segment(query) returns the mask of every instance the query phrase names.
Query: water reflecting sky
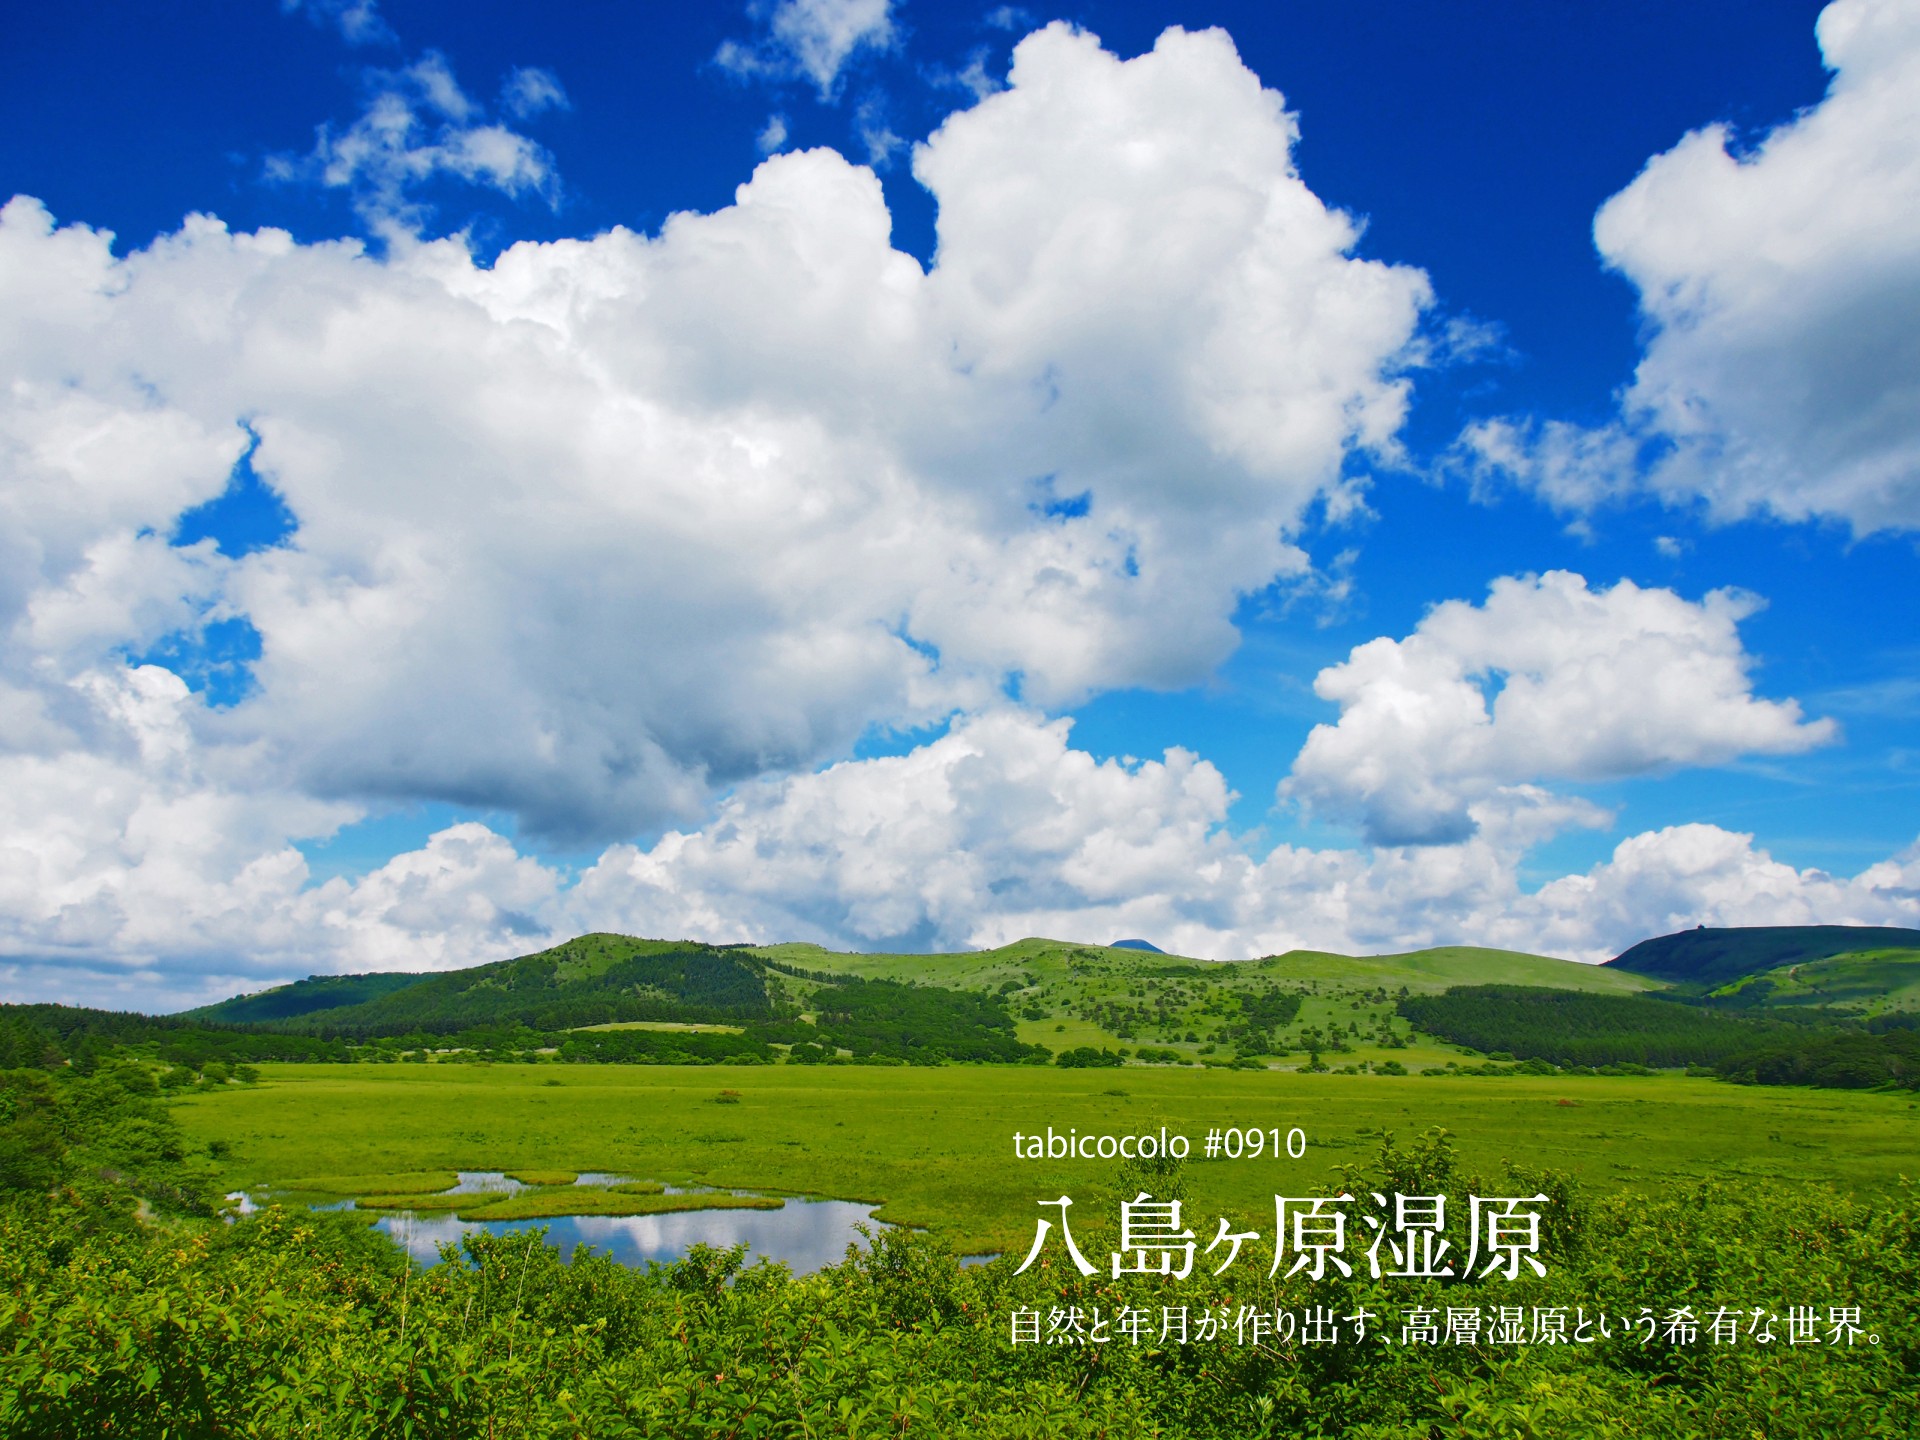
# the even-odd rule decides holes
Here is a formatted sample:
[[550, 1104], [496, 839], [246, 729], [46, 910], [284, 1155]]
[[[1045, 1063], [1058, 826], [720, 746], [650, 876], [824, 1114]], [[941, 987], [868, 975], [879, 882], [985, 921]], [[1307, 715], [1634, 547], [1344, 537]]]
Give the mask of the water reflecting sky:
[[761, 1257], [786, 1263], [796, 1274], [807, 1274], [844, 1259], [848, 1245], [868, 1248], [854, 1228], [857, 1224], [880, 1225], [870, 1219], [873, 1207], [850, 1201], [788, 1199], [780, 1210], [705, 1210], [641, 1216], [572, 1216], [506, 1221], [461, 1220], [449, 1215], [415, 1216], [405, 1212], [384, 1216], [376, 1224], [423, 1265], [436, 1262], [441, 1243], [457, 1243], [463, 1234], [483, 1230], [499, 1235], [546, 1228], [548, 1242], [566, 1255], [582, 1243], [627, 1265], [679, 1260], [694, 1243], [724, 1247], [744, 1241], [750, 1246], [749, 1263]]
[[458, 1171], [456, 1184], [448, 1190], [438, 1193], [455, 1194], [501, 1193], [516, 1194], [530, 1187], [519, 1181], [509, 1179], [502, 1171]]

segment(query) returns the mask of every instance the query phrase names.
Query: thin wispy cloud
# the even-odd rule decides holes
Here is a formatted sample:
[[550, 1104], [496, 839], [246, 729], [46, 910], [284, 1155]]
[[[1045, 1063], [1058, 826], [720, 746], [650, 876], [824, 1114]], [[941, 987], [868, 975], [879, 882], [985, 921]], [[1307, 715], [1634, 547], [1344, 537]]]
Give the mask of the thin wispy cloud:
[[715, 62], [724, 70], [745, 79], [802, 80], [812, 83], [822, 103], [836, 98], [847, 65], [862, 52], [888, 49], [896, 40], [890, 0], [779, 0], [770, 7], [757, 5], [750, 12], [756, 20], [758, 33], [751, 41], [727, 40], [715, 54]]
[[336, 31], [349, 45], [391, 45], [397, 43], [397, 37], [382, 15], [375, 0], [281, 0], [282, 11], [289, 14], [302, 14], [315, 24]]
[[[304, 155], [275, 155], [266, 162], [267, 178], [281, 183], [311, 183], [348, 192], [358, 213], [377, 231], [419, 232], [433, 208], [419, 193], [434, 181], [448, 178], [517, 198], [533, 197], [557, 205], [560, 181], [551, 154], [534, 139], [493, 118], [459, 84], [444, 56], [432, 51], [402, 70], [370, 70], [365, 79], [368, 95], [356, 120], [341, 129], [325, 123], [317, 129], [314, 147]], [[503, 107], [517, 120], [565, 104], [564, 90], [544, 71], [515, 70], [503, 90]]]

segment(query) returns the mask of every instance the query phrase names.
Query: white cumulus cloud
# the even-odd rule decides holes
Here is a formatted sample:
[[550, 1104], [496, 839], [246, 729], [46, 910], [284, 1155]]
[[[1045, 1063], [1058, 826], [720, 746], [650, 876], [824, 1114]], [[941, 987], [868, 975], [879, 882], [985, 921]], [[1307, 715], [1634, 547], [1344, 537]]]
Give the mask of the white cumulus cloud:
[[[190, 217], [178, 233], [116, 257], [110, 237], [16, 198], [0, 219], [0, 951], [8, 984], [76, 998], [183, 1002], [310, 971], [469, 965], [590, 928], [837, 943], [990, 944], [1028, 933], [1150, 938], [1193, 954], [1250, 955], [1300, 944], [1378, 950], [1492, 933], [1590, 953], [1652, 913], [1771, 914], [1772, 895], [1882, 919], [1911, 910], [1911, 855], [1844, 882], [1778, 866], [1742, 837], [1701, 831], [1695, 883], [1633, 909], [1638, 836], [1592, 873], [1524, 894], [1519, 856], [1592, 808], [1543, 786], [1815, 745], [1830, 728], [1753, 693], [1736, 628], [1751, 602], [1546, 577], [1500, 582], [1485, 606], [1443, 605], [1410, 638], [1379, 640], [1321, 678], [1343, 715], [1307, 744], [1295, 793], [1379, 824], [1374, 839], [1461, 843], [1270, 851], [1225, 829], [1230, 791], [1213, 765], [1181, 749], [1141, 763], [1096, 760], [1047, 712], [1109, 687], [1193, 685], [1233, 651], [1240, 601], [1306, 566], [1296, 541], [1308, 512], [1354, 505], [1354, 461], [1394, 456], [1429, 287], [1418, 270], [1355, 259], [1356, 224], [1315, 197], [1293, 168], [1294, 120], [1218, 33], [1167, 32], [1151, 53], [1123, 63], [1090, 36], [1054, 25], [1017, 47], [1007, 86], [952, 117], [912, 155], [940, 210], [932, 267], [893, 249], [875, 175], [826, 150], [774, 155], [716, 213], [675, 215], [658, 232], [514, 245], [484, 267], [460, 243], [391, 232], [385, 255]], [[397, 74], [359, 125], [324, 137], [313, 159], [393, 218], [433, 174], [539, 190], [550, 172], [429, 60]], [[298, 847], [391, 804], [430, 800], [510, 812], [524, 832], [601, 850], [578, 882], [478, 822], [456, 825], [362, 877], [315, 883]], [[169, 542], [184, 514], [221, 496], [246, 450], [295, 521], [290, 535], [246, 555]], [[247, 693], [217, 706], [156, 660], [221, 625], [249, 625], [260, 641]], [[947, 731], [904, 756], [832, 764], [873, 728], [940, 723]], [[1340, 755], [1370, 728], [1382, 768], [1363, 775]]]
[[1641, 939], [1701, 924], [1920, 924], [1920, 842], [1848, 879], [1779, 862], [1744, 835], [1703, 824], [1631, 835], [1594, 868], [1528, 890], [1519, 866], [1532, 845], [1568, 820], [1566, 803], [1536, 787], [1517, 786], [1472, 805], [1476, 833], [1457, 845], [1316, 849], [1282, 844], [1267, 851], [1225, 828], [1231, 792], [1213, 764], [1178, 747], [1151, 761], [1099, 760], [1070, 744], [1070, 725], [1015, 710], [976, 716], [906, 755], [843, 763], [816, 774], [762, 782], [732, 797], [709, 824], [644, 847], [611, 846], [553, 909], [555, 934], [598, 928], [723, 940], [804, 938], [844, 949], [988, 947], [1033, 934], [1104, 942], [1136, 934], [1183, 954], [1233, 960], [1305, 947], [1354, 954], [1386, 953], [1438, 944], [1487, 944], [1587, 961], [1606, 960]]
[[697, 833], [672, 833], [650, 849], [614, 847], [584, 876], [568, 903], [573, 913], [617, 916], [627, 925], [664, 932], [741, 930], [888, 945], [970, 945], [997, 926], [1032, 927], [1071, 913], [1081, 927], [1170, 920], [1168, 877], [1184, 892], [1178, 904], [1205, 904], [1195, 861], [1211, 854], [1213, 866], [1245, 864], [1218, 828], [1230, 796], [1216, 768], [1181, 750], [1144, 764], [1101, 763], [1068, 745], [1069, 721], [996, 711], [957, 723], [948, 734], [903, 756], [841, 763], [816, 774], [758, 783], [737, 793]]
[[1281, 791], [1337, 818], [1359, 818], [1375, 844], [1449, 843], [1474, 831], [1472, 805], [1536, 780], [1594, 781], [1627, 777], [1674, 766], [1721, 764], [1745, 754], [1798, 753], [1834, 738], [1833, 721], [1804, 719], [1797, 702], [1756, 698], [1737, 626], [1759, 602], [1738, 592], [1714, 591], [1698, 602], [1624, 581], [1596, 592], [1577, 574], [1498, 579], [1480, 607], [1454, 600], [1435, 607], [1406, 639], [1376, 638], [1315, 678], [1315, 694], [1342, 707], [1339, 721], [1314, 728]]
[[1920, 926], [1920, 842], [1850, 878], [1790, 866], [1753, 845], [1754, 837], [1706, 824], [1687, 824], [1632, 836], [1619, 843], [1610, 859], [1587, 872], [1554, 880], [1516, 905], [1509, 916], [1488, 918], [1488, 934], [1570, 958], [1604, 960], [1640, 939], [1695, 927], [1826, 924]]
[[1920, 529], [1920, 143], [1920, 8], [1910, 0], [1837, 0], [1820, 14], [1816, 35], [1833, 78], [1825, 99], [1744, 149], [1724, 124], [1703, 127], [1649, 162], [1634, 182], [1600, 208], [1593, 233], [1603, 259], [1636, 286], [1649, 337], [1616, 422], [1591, 433], [1560, 423], [1489, 422], [1463, 435], [1462, 459], [1476, 475], [1532, 487], [1557, 508], [1580, 513], [1612, 498], [1645, 490], [1678, 504], [1701, 503], [1722, 522], [1762, 511], [1788, 520], [1838, 518], [1858, 533]]
[[1180, 953], [1231, 960], [1305, 947], [1366, 955], [1448, 943], [1489, 944], [1589, 961], [1605, 960], [1643, 938], [1702, 924], [1920, 924], [1920, 843], [1848, 879], [1791, 867], [1754, 846], [1752, 837], [1698, 824], [1629, 836], [1593, 869], [1528, 890], [1518, 875], [1527, 850], [1566, 820], [1565, 803], [1535, 787], [1519, 786], [1473, 805], [1477, 833], [1458, 845], [1315, 849], [1281, 844], [1262, 854], [1254, 836], [1234, 836], [1224, 825], [1232, 793], [1212, 763], [1178, 747], [1151, 761], [1099, 760], [1070, 744], [1070, 725], [1016, 710], [976, 716], [906, 755], [843, 763], [817, 774], [762, 782], [737, 794], [700, 830], [671, 833], [649, 848], [615, 845], [558, 901], [556, 933], [595, 928], [728, 939], [808, 938], [837, 948], [985, 948], [1032, 934], [1103, 941], [1139, 934]]
[[[290, 789], [356, 805], [427, 799], [512, 811], [530, 829], [580, 842], [698, 818], [727, 786], [843, 755], [868, 726], [932, 721], [1017, 687], [1030, 703], [1062, 706], [1107, 686], [1194, 684], [1233, 649], [1238, 599], [1304, 567], [1290, 537], [1356, 451], [1389, 451], [1406, 402], [1402, 370], [1428, 291], [1419, 272], [1353, 259], [1354, 225], [1320, 203], [1292, 170], [1293, 124], [1220, 34], [1168, 33], [1153, 53], [1123, 64], [1086, 36], [1055, 28], [1021, 45], [1011, 87], [950, 120], [914, 157], [941, 204], [940, 259], [930, 272], [889, 245], [890, 218], [874, 175], [825, 150], [771, 157], [723, 211], [673, 216], [660, 233], [514, 245], [484, 268], [457, 241], [299, 244], [277, 231], [235, 236], [207, 216], [131, 255], [18, 199], [0, 217], [9, 307], [0, 340], [14, 382], [0, 406], [13, 518], [8, 672], [25, 689], [77, 705], [70, 677], [145, 652], [167, 627], [244, 620], [261, 638], [247, 698], [191, 721], [208, 742], [264, 746]], [[250, 433], [253, 465], [298, 525], [282, 543], [236, 559], [164, 545], [181, 512], [219, 496]], [[467, 127], [477, 114], [444, 69], [415, 67], [410, 102]]]
[[1214, 765], [1180, 748], [1148, 761], [1100, 760], [1070, 744], [1070, 722], [1005, 708], [970, 717], [913, 751], [745, 785], [706, 823], [643, 846], [613, 844], [575, 882], [478, 822], [455, 824], [362, 877], [311, 884], [304, 859], [281, 835], [326, 835], [354, 813], [270, 790], [244, 750], [209, 754], [181, 723], [192, 702], [175, 678], [153, 667], [119, 684], [115, 754], [99, 746], [63, 767], [13, 757], [0, 766], [0, 812], [19, 845], [0, 849], [1, 981], [12, 993], [133, 1006], [181, 1006], [313, 972], [449, 969], [528, 952], [589, 929], [720, 941], [810, 939], [838, 948], [990, 946], [1033, 934], [1101, 942], [1138, 934], [1179, 953], [1233, 960], [1304, 947], [1364, 955], [1449, 943], [1489, 944], [1586, 960], [1607, 959], [1641, 938], [1701, 924], [1847, 923], [1920, 925], [1920, 843], [1848, 879], [1790, 867], [1753, 846], [1752, 837], [1700, 824], [1630, 836], [1603, 863], [1528, 891], [1518, 877], [1526, 849], [1564, 820], [1556, 797], [1527, 786], [1474, 805], [1477, 833], [1458, 845], [1319, 850], [1283, 844], [1268, 851], [1225, 828], [1230, 791]]

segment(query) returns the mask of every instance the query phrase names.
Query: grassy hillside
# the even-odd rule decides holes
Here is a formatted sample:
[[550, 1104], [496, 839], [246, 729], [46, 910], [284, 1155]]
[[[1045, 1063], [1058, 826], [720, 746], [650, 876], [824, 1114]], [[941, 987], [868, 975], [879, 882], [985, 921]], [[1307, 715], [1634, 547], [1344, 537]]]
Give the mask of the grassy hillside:
[[[1516, 1043], [1480, 1044], [1458, 1026], [1424, 1024], [1415, 1001], [1454, 989], [1492, 986], [1621, 1001], [1670, 989], [1662, 979], [1623, 962], [1688, 976], [1889, 933], [1841, 926], [1690, 932], [1642, 945], [1604, 968], [1495, 948], [1452, 946], [1365, 958], [1303, 949], [1240, 962], [1208, 961], [1125, 946], [1088, 945], [1037, 936], [983, 951], [928, 954], [834, 952], [808, 943], [735, 948], [592, 933], [536, 954], [446, 974], [321, 977], [191, 1013], [202, 1023], [359, 1038], [457, 1034], [493, 1027], [523, 1027], [515, 1048], [562, 1047], [562, 1032], [618, 1025], [745, 1025], [752, 1030], [742, 1051], [797, 1058], [859, 1057], [887, 1034], [882, 1053], [1012, 1058], [1037, 1045], [1056, 1053], [1089, 1048], [1154, 1063], [1231, 1064], [1344, 1069], [1435, 1069], [1479, 1050], [1529, 1048]], [[1920, 1008], [1920, 950], [1883, 950], [1791, 962], [1726, 981], [1716, 999], [1727, 1008], [1793, 1005], [1868, 1016]], [[823, 998], [837, 989], [878, 983], [889, 1015], [879, 1031], [861, 1006], [836, 1003], [823, 1021]], [[967, 1008], [975, 996], [1003, 1017], [985, 1027]], [[1681, 984], [1673, 993], [1699, 996], [1699, 984]]]
[[[933, 955], [835, 952], [804, 943], [759, 947], [753, 953], [796, 969], [921, 983], [1002, 994], [1019, 1023], [1019, 1039], [1059, 1051], [1083, 1047], [1156, 1051], [1160, 1057], [1202, 1063], [1261, 1057], [1287, 1065], [1310, 1064], [1316, 1055], [1334, 1068], [1397, 1063], [1414, 1069], [1441, 1065], [1470, 1052], [1414, 1034], [1394, 1013], [1400, 994], [1434, 994], [1456, 985], [1498, 983], [1622, 995], [1657, 989], [1659, 983], [1634, 974], [1519, 952], [1458, 945], [1368, 958], [1305, 950], [1234, 963], [1034, 937], [988, 950]], [[1281, 1021], [1277, 1004], [1300, 1000]]]
[[1451, 946], [1372, 957], [1352, 957], [1325, 952], [1295, 951], [1256, 962], [1263, 972], [1322, 983], [1403, 986], [1414, 992], [1437, 991], [1464, 984], [1523, 985], [1606, 994], [1629, 994], [1659, 988], [1658, 982], [1641, 976], [1560, 959], [1485, 947]]
[[1795, 962], [1712, 989], [1707, 997], [1719, 1004], [1738, 1006], [1790, 1007], [1819, 1006], [1867, 1015], [1920, 1011], [1920, 948], [1858, 951], [1807, 962]]
[[1453, 946], [1367, 958], [1301, 949], [1250, 961], [1211, 961], [1120, 947], [1092, 945], [1035, 937], [991, 949], [943, 954], [842, 953], [800, 943], [755, 947], [753, 953], [817, 971], [899, 980], [916, 980], [953, 988], [993, 989], [1012, 979], [1033, 976], [1041, 980], [1093, 979], [1099, 976], [1172, 976], [1233, 982], [1257, 974], [1263, 979], [1369, 988], [1381, 985], [1438, 991], [1454, 985], [1480, 983], [1527, 984], [1610, 993], [1633, 993], [1658, 987], [1658, 982], [1640, 975], [1531, 954], [1481, 947]]
[[[1638, 993], [1657, 985], [1644, 977], [1535, 955], [1475, 947], [1446, 947], [1372, 958], [1303, 950], [1242, 962], [1214, 962], [1125, 946], [1086, 945], [1037, 937], [982, 951], [940, 954], [844, 953], [802, 943], [742, 949], [591, 933], [537, 954], [436, 975], [382, 974], [316, 978], [200, 1009], [183, 1018], [206, 1024], [358, 1038], [458, 1032], [511, 1025], [548, 1033], [627, 1024], [771, 1024], [799, 1012], [816, 1019], [816, 996], [841, 981], [883, 982], [986, 996], [1018, 1025], [989, 1047], [1126, 1050], [1163, 1063], [1297, 1063], [1442, 1065], [1467, 1050], [1426, 1040], [1395, 1020], [1394, 1001], [1463, 984], [1501, 983], [1615, 994]], [[971, 1031], [944, 1048], [956, 1055], [982, 1051]], [[760, 1038], [785, 1047], [790, 1023]]]
[[195, 1018], [225, 1024], [248, 1024], [347, 1035], [396, 1035], [415, 1031], [449, 1033], [480, 1026], [515, 1025], [551, 1030], [634, 1020], [713, 1022], [772, 1015], [763, 964], [735, 950], [682, 941], [659, 941], [607, 934], [588, 934], [536, 954], [441, 974], [404, 977], [407, 983], [394, 985], [395, 975], [317, 979], [195, 1011]]
[[1609, 969], [1634, 973], [1703, 992], [1782, 968], [1870, 950], [1920, 950], [1920, 930], [1883, 927], [1823, 925], [1766, 927], [1700, 928], [1640, 942], [1606, 964]]
[[179, 1018], [222, 1024], [262, 1024], [365, 1004], [430, 979], [426, 974], [402, 972], [379, 972], [355, 975], [319, 976], [183, 1012]]

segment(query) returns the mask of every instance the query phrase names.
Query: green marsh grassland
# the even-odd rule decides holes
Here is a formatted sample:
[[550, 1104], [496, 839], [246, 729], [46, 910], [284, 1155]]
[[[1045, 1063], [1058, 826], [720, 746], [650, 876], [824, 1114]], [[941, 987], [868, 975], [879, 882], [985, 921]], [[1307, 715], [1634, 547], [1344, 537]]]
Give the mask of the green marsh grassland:
[[[879, 1219], [933, 1229], [963, 1251], [1005, 1249], [1031, 1242], [1037, 1201], [1065, 1193], [1093, 1201], [1114, 1183], [1115, 1161], [1020, 1161], [1011, 1136], [1047, 1129], [1118, 1134], [1179, 1131], [1194, 1143], [1185, 1173], [1194, 1213], [1249, 1218], [1271, 1211], [1274, 1194], [1326, 1194], [1339, 1180], [1334, 1168], [1372, 1155], [1381, 1127], [1407, 1142], [1435, 1125], [1451, 1131], [1468, 1170], [1498, 1175], [1504, 1162], [1566, 1172], [1589, 1194], [1659, 1189], [1694, 1180], [1818, 1182], [1870, 1199], [1893, 1194], [1900, 1176], [1920, 1172], [1920, 1113], [1910, 1095], [1747, 1087], [1679, 1076], [1374, 1076], [1133, 1066], [1085, 1072], [1039, 1067], [660, 1067], [506, 1065], [264, 1066], [261, 1085], [185, 1095], [173, 1109], [191, 1144], [222, 1142], [227, 1187], [288, 1185], [351, 1192], [325, 1178], [473, 1169], [607, 1171], [656, 1180], [822, 1195], [882, 1204]], [[1212, 1125], [1306, 1131], [1304, 1159], [1203, 1159], [1200, 1141]]]

